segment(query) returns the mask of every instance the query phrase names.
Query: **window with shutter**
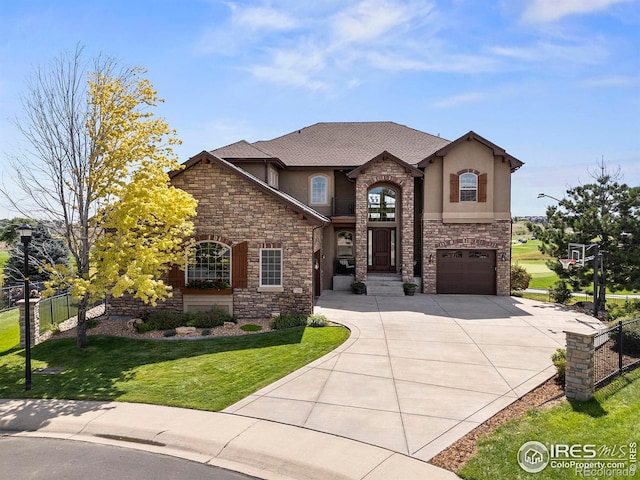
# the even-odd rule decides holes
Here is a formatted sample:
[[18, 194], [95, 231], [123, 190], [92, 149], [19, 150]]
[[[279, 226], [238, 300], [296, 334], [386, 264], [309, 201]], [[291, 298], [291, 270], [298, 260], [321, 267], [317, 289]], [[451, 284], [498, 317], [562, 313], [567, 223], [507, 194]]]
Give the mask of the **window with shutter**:
[[456, 174], [450, 174], [450, 202], [455, 203], [459, 202], [459, 176]]
[[185, 286], [185, 274], [184, 270], [177, 265], [173, 265], [168, 272], [167, 280], [167, 284], [175, 288], [179, 288]]
[[232, 251], [232, 279], [234, 288], [248, 288], [248, 244], [246, 241], [233, 246]]
[[487, 202], [487, 174], [485, 173], [478, 176], [478, 202]]

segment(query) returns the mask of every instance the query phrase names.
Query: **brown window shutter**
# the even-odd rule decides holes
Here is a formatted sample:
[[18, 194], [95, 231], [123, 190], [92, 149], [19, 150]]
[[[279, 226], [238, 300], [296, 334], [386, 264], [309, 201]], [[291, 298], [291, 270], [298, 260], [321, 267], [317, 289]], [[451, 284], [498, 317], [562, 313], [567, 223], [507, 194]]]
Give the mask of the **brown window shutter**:
[[455, 202], [459, 202], [459, 176], [456, 174], [450, 174], [450, 202], [455, 203]]
[[184, 271], [178, 265], [174, 265], [168, 270], [168, 275], [167, 284], [175, 288], [179, 288], [184, 286], [185, 282]]
[[486, 202], [487, 200], [487, 174], [485, 173], [478, 176], [478, 202]]
[[232, 247], [232, 286], [235, 288], [248, 288], [248, 242], [242, 242]]

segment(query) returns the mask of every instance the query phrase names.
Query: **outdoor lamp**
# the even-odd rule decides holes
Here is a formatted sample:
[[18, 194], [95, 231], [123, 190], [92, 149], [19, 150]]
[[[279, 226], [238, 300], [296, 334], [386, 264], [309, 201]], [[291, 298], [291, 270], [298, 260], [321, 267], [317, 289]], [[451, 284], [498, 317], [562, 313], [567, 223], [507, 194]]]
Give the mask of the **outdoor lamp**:
[[29, 267], [28, 260], [29, 256], [28, 251], [28, 246], [31, 240], [32, 234], [32, 227], [26, 223], [17, 228], [24, 248], [24, 286], [25, 318], [24, 326], [25, 352], [25, 390], [31, 390], [31, 354], [30, 325], [29, 280], [28, 273]]

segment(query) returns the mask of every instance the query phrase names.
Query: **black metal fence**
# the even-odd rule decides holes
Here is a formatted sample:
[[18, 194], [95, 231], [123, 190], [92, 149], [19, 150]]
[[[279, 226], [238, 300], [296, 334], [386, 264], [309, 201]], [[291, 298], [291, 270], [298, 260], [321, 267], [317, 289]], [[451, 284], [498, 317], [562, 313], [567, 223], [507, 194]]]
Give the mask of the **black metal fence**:
[[[3, 286], [0, 293], [0, 311], [15, 308], [18, 301], [24, 299], [24, 287], [23, 283], [18, 285], [8, 286]], [[30, 291], [36, 290], [40, 291], [44, 289], [44, 284], [41, 282], [32, 282], [30, 285]]]
[[595, 385], [597, 386], [607, 382], [616, 376], [640, 364], [640, 318], [624, 322], [620, 321], [618, 324], [611, 327], [598, 333], [594, 340], [595, 353], [594, 364]]

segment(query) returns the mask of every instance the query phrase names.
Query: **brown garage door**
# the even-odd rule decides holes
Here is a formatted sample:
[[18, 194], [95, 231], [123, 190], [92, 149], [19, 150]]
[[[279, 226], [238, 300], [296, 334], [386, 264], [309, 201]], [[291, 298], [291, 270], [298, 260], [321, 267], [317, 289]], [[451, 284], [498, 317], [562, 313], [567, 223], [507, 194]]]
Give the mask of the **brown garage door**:
[[496, 276], [495, 272], [496, 260], [495, 250], [438, 250], [437, 259], [437, 293], [448, 294], [483, 294], [496, 295]]

